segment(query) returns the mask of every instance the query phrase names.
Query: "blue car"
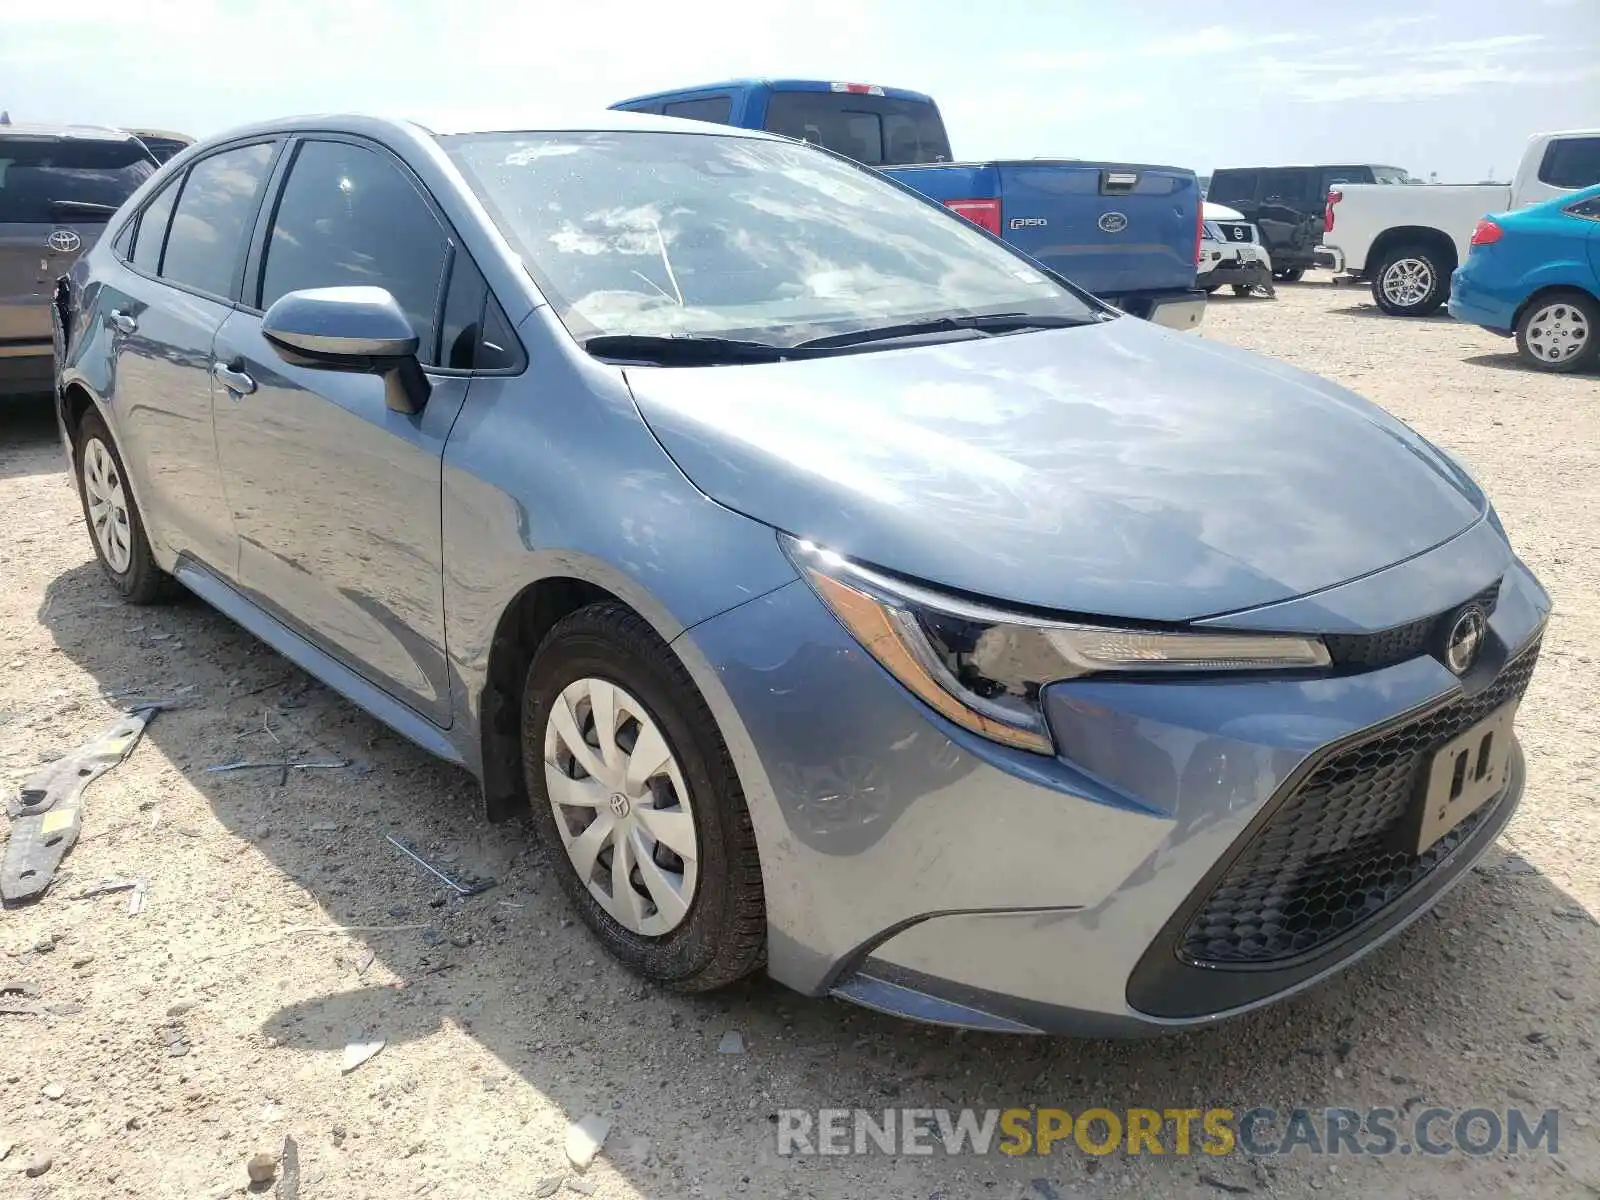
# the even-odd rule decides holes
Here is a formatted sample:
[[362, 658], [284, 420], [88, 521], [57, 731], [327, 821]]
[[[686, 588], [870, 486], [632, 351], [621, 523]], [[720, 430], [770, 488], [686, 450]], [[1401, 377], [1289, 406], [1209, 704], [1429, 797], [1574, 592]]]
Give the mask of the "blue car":
[[1464, 877], [1517, 810], [1526, 777], [1513, 723], [1539, 654], [1550, 598], [1514, 551], [1488, 499], [1457, 462], [1373, 404], [1293, 367], [1120, 314], [958, 216], [842, 156], [762, 132], [613, 111], [561, 125], [424, 126], [379, 118], [325, 116], [257, 125], [194, 145], [163, 165], [115, 215], [58, 295], [60, 431], [107, 587], [142, 605], [188, 589], [427, 750], [473, 774], [490, 819], [527, 813], [553, 873], [599, 944], [643, 977], [680, 992], [704, 992], [751, 974], [927, 1021], [992, 1030], [1133, 1033], [1202, 1024], [1300, 992], [1392, 937]]
[[1457, 320], [1481, 326], [1503, 336], [1514, 336], [1522, 360], [1542, 370], [1569, 373], [1591, 367], [1600, 356], [1600, 184], [1516, 211], [1488, 216], [1480, 220], [1472, 236], [1469, 258], [1453, 273], [1449, 311]]

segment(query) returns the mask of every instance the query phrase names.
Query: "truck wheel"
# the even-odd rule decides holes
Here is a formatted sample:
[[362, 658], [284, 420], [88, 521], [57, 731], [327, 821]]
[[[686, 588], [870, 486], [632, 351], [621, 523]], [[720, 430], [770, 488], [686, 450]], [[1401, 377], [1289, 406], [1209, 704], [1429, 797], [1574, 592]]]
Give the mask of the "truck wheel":
[[1377, 306], [1390, 315], [1417, 317], [1431, 315], [1443, 305], [1448, 295], [1448, 273], [1443, 269], [1436, 252], [1424, 246], [1412, 244], [1396, 247], [1386, 253], [1372, 279], [1372, 293]]
[[1582, 293], [1567, 291], [1544, 295], [1528, 305], [1518, 322], [1515, 336], [1520, 357], [1529, 364], [1545, 371], [1567, 373], [1579, 371], [1600, 359], [1600, 305]]
[[1304, 275], [1304, 268], [1288, 268], [1273, 271], [1273, 278], [1281, 282], [1298, 282]]
[[1237, 296], [1242, 297], [1246, 297], [1250, 296], [1253, 290], [1252, 285], [1242, 284], [1231, 285], [1233, 293]]

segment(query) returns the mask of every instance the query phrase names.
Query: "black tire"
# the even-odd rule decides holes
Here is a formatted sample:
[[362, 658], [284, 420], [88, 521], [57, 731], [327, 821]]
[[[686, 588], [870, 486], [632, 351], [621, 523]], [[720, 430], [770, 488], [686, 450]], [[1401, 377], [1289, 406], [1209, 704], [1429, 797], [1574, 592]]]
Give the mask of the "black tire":
[[[750, 817], [731, 758], [711, 713], [679, 659], [639, 615], [618, 602], [589, 605], [559, 621], [544, 638], [528, 670], [523, 693], [521, 736], [524, 774], [534, 825], [566, 894], [594, 935], [623, 964], [658, 985], [684, 993], [704, 992], [731, 984], [760, 969], [765, 963], [766, 920], [759, 857]], [[657, 938], [624, 929], [591, 895], [565, 851], [550, 800], [544, 772], [545, 725], [551, 707], [570, 683], [585, 677], [603, 678], [623, 688], [644, 705], [676, 757], [694, 806], [699, 878], [683, 922]]]
[[[182, 595], [182, 587], [155, 562], [138, 507], [132, 492], [118, 447], [98, 411], [91, 408], [81, 420], [76, 431], [74, 453], [77, 488], [88, 534], [97, 559], [112, 584], [129, 604], [146, 605], [168, 602]], [[85, 482], [86, 461], [91, 445], [96, 443], [104, 448], [110, 459], [125, 500], [128, 522], [129, 561], [124, 569], [118, 570], [108, 558], [94, 529]]]
[[[1600, 359], [1600, 303], [1583, 293], [1571, 290], [1545, 294], [1528, 303], [1518, 320], [1515, 336], [1518, 352], [1523, 361], [1541, 370], [1554, 373], [1575, 373], [1591, 367]], [[1567, 357], [1554, 360], [1529, 343], [1530, 334], [1548, 346], [1553, 333], [1557, 345], [1574, 331], [1582, 331], [1584, 340], [1581, 346]], [[1543, 335], [1535, 331], [1536, 317]]]
[[[1436, 249], [1424, 245], [1410, 244], [1395, 247], [1386, 252], [1372, 276], [1371, 289], [1374, 300], [1382, 311], [1390, 315], [1413, 317], [1432, 316], [1448, 299], [1450, 271]], [[1391, 270], [1406, 262], [1421, 264], [1429, 280], [1426, 290], [1417, 298], [1396, 298], [1386, 288], [1385, 281]]]
[[1304, 274], [1304, 268], [1275, 269], [1272, 273], [1273, 278], [1278, 281], [1291, 283], [1300, 281]]
[[1235, 284], [1230, 286], [1234, 294], [1239, 297], [1247, 297], [1251, 295], [1253, 290], [1252, 285]]

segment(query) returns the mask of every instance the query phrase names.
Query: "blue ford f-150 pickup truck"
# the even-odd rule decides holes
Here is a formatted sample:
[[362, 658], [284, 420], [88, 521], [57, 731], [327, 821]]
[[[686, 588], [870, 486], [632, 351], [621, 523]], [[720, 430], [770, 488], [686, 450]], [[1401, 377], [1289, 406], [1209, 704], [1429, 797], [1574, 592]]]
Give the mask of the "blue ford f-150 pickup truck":
[[953, 162], [944, 122], [932, 97], [916, 92], [867, 84], [798, 80], [744, 80], [643, 95], [616, 103], [611, 107], [769, 131], [818, 144], [873, 168], [970, 219], [1045, 266], [1126, 312], [1175, 328], [1193, 328], [1203, 317], [1205, 297], [1196, 287], [1196, 264], [1202, 225], [1200, 191], [1193, 171], [1174, 167], [1041, 158], [977, 163]]

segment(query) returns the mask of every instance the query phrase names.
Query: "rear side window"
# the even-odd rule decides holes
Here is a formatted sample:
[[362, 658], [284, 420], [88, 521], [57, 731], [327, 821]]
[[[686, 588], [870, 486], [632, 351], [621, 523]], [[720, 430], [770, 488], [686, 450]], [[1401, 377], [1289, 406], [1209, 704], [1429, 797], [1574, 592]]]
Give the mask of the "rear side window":
[[139, 219], [134, 241], [131, 259], [134, 266], [152, 275], [160, 273], [161, 255], [181, 178], [173, 178], [145, 208]]
[[1539, 172], [1538, 180], [1550, 186], [1576, 189], [1600, 183], [1600, 137], [1560, 138], [1547, 147]]
[[394, 162], [372, 149], [344, 142], [311, 141], [301, 144], [279, 199], [265, 250], [259, 306], [264, 310], [287, 292], [309, 288], [364, 285], [387, 288], [409, 319], [419, 338], [419, 357], [427, 365], [437, 363], [437, 309], [448, 249], [445, 231], [416, 187]]
[[273, 143], [261, 143], [222, 151], [197, 162], [188, 173], [176, 205], [159, 274], [165, 279], [217, 297], [230, 298], [249, 231], [253, 225], [274, 151]]
[[1564, 210], [1571, 215], [1593, 220], [1600, 220], [1600, 197], [1595, 197], [1569, 206]]
[[666, 103], [662, 108], [662, 114], [666, 116], [728, 125], [731, 117], [731, 98], [727, 95]]
[[156, 169], [156, 165], [138, 142], [59, 138], [0, 136], [0, 222], [49, 223], [104, 222]]
[[931, 103], [852, 93], [779, 91], [771, 95], [765, 128], [769, 131], [820, 145], [857, 161], [874, 166], [950, 161], [948, 138], [936, 108]]
[[1259, 193], [1262, 203], [1289, 204], [1303, 203], [1311, 199], [1310, 180], [1308, 172], [1297, 170], [1269, 170], [1260, 173]]
[[1242, 170], [1217, 171], [1213, 174], [1207, 198], [1219, 203], [1228, 204], [1234, 201], [1253, 201], [1255, 197], [1257, 176], [1256, 171]]

